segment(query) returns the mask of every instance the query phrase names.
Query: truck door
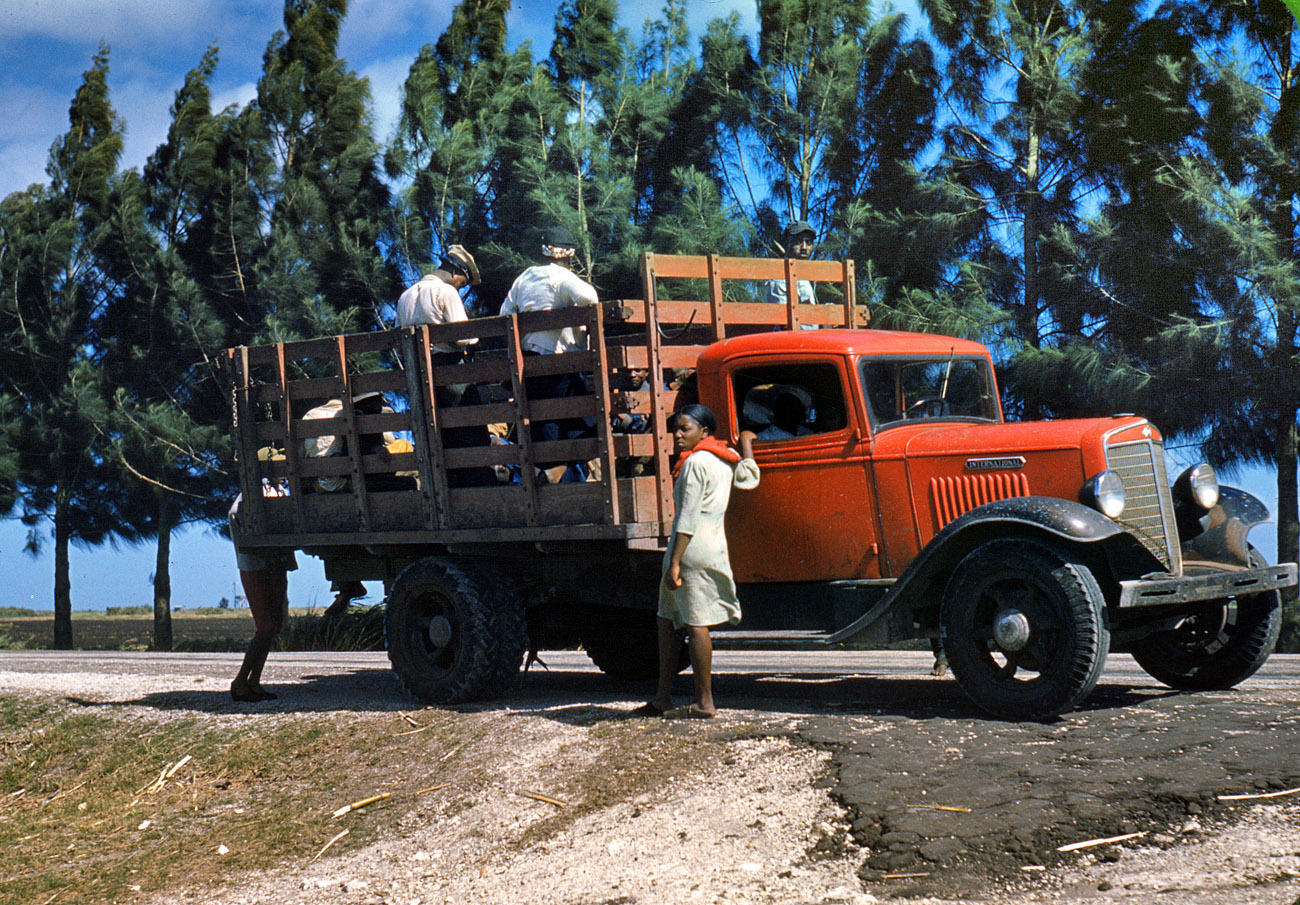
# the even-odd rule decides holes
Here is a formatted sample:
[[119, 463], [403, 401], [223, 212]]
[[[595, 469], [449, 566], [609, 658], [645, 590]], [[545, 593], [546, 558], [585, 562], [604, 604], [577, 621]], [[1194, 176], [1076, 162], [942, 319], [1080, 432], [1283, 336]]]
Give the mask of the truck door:
[[726, 525], [732, 565], [738, 582], [790, 582], [880, 577], [877, 512], [867, 465], [867, 434], [857, 414], [845, 361], [835, 358], [789, 360], [776, 363], [766, 356], [761, 365], [746, 366], [742, 359], [728, 370], [730, 425], [719, 425], [735, 445], [742, 430], [753, 430], [758, 436], [753, 449], [762, 474], [757, 490], [732, 493]]

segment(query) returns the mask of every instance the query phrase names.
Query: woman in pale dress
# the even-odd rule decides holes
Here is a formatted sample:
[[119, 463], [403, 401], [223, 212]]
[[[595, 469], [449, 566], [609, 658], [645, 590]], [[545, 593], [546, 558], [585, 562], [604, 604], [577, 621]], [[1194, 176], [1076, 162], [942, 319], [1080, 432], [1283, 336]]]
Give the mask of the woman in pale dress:
[[[671, 718], [712, 718], [716, 713], [711, 684], [712, 647], [709, 628], [722, 624], [739, 622], [741, 615], [724, 532], [724, 519], [732, 487], [750, 489], [758, 485], [759, 473], [752, 456], [753, 432], [741, 433], [742, 456], [716, 438], [716, 416], [703, 405], [687, 405], [676, 414], [674, 437], [680, 455], [674, 470], [674, 494], [675, 514], [660, 586], [658, 612], [659, 682], [654, 698], [634, 712], [643, 715], [661, 715]], [[682, 630], [687, 633], [694, 684], [694, 699], [689, 706], [674, 709], [670, 693], [677, 670]]]

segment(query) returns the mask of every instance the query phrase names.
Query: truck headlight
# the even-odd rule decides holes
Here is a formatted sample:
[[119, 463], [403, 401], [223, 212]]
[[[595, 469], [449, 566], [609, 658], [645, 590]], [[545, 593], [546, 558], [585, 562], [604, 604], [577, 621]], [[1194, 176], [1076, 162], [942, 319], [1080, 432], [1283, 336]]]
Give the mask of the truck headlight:
[[1112, 519], [1118, 519], [1124, 510], [1126, 499], [1124, 484], [1118, 473], [1111, 470], [1106, 470], [1092, 477], [1084, 486], [1081, 496], [1082, 502]]
[[1207, 512], [1215, 507], [1219, 500], [1219, 485], [1213, 468], [1207, 463], [1200, 463], [1185, 470], [1175, 481], [1173, 491], [1176, 500]]

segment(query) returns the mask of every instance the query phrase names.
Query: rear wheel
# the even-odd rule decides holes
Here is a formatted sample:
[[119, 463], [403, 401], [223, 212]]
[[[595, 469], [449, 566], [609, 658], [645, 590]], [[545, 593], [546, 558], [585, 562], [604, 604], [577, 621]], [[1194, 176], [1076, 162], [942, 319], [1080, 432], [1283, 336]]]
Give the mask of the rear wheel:
[[[1280, 591], [1268, 591], [1256, 595], [1219, 599], [1196, 604], [1174, 629], [1151, 634], [1132, 644], [1131, 653], [1137, 663], [1155, 679], [1173, 688], [1184, 690], [1218, 690], [1232, 688], [1255, 673], [1273, 651], [1281, 629], [1282, 607]], [[1264, 565], [1263, 556], [1252, 550], [1252, 565]]]
[[[651, 610], [628, 610], [616, 612], [595, 612], [581, 633], [582, 644], [590, 659], [603, 673], [617, 680], [632, 681], [655, 680], [658, 675], [658, 641], [657, 615]], [[689, 654], [684, 639], [678, 662], [678, 672], [689, 663]]]
[[493, 583], [469, 565], [431, 556], [411, 564], [399, 574], [390, 592], [386, 608], [385, 633], [389, 659], [401, 683], [415, 696], [425, 702], [440, 704], [458, 703], [492, 696], [500, 692], [518, 668], [525, 642], [522, 616], [509, 611], [518, 604], [504, 599]]
[[1105, 622], [1103, 594], [1090, 570], [1053, 546], [1029, 540], [997, 540], [978, 547], [962, 560], [948, 582], [941, 608], [941, 642], [953, 673], [963, 690], [980, 708], [1003, 719], [1046, 719], [1073, 708], [1095, 688], [1109, 651], [1109, 633]]

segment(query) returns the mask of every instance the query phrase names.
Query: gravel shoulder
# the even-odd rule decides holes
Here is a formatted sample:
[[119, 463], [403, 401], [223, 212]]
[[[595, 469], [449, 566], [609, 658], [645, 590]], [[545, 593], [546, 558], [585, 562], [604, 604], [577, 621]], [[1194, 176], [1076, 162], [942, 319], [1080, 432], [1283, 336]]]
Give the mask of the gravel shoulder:
[[[1064, 855], [1051, 854], [1042, 835], [1012, 851], [995, 826], [1009, 814], [1050, 813], [1062, 800], [1017, 798], [1034, 785], [1080, 789], [1102, 810], [1142, 795], [1141, 782], [1106, 790], [1108, 764], [1143, 739], [1159, 739], [1155, 753], [1138, 751], [1137, 769], [1148, 786], [1179, 783], [1188, 763], [1206, 765], [1195, 786], [1216, 787], [1265, 768], [1249, 743], [1265, 697], [1275, 723], [1276, 770], [1300, 776], [1294, 722], [1283, 718], [1295, 693], [1290, 686], [1205, 697], [1145, 698], [1111, 684], [1096, 709], [1055, 726], [1020, 727], [971, 719], [947, 685], [925, 684], [924, 703], [892, 700], [905, 683], [886, 685], [886, 697], [846, 712], [842, 702], [812, 703], [782, 687], [765, 699], [738, 678], [727, 680], [738, 704], [715, 721], [672, 723], [623, 717], [639, 699], [571, 672], [566, 654], [508, 705], [456, 709], [465, 737], [479, 739], [473, 775], [456, 776], [458, 795], [429, 794], [407, 809], [393, 809], [372, 844], [252, 875], [229, 876], [220, 888], [177, 888], [145, 900], [154, 905], [276, 903], [574, 903], [578, 905], [668, 905], [672, 903], [908, 903], [922, 905], [1087, 902], [1143, 905], [1292, 905], [1300, 901], [1300, 795], [1187, 812], [1196, 796], [1165, 796], [1170, 807], [1124, 816], [1143, 837]], [[369, 657], [324, 666], [308, 657], [274, 659], [271, 680], [283, 693], [280, 701], [236, 710], [223, 689], [234, 659], [214, 654], [175, 668], [149, 654], [107, 667], [69, 658], [62, 668], [36, 672], [17, 660], [0, 658], [0, 693], [59, 698], [133, 719], [184, 719], [207, 715], [230, 727], [327, 718], [392, 721], [395, 713], [420, 714]], [[899, 800], [958, 801], [979, 806], [973, 790], [1001, 783], [1000, 774], [1014, 778], [994, 790], [1005, 799], [979, 842], [950, 858], [872, 861], [886, 851], [908, 854], [946, 834], [916, 842], [862, 827], [870, 807], [895, 820]], [[1013, 770], [997, 770], [1011, 748], [1021, 755]], [[1073, 824], [1073, 836], [1112, 824]], [[447, 753], [430, 749], [425, 770]]]

